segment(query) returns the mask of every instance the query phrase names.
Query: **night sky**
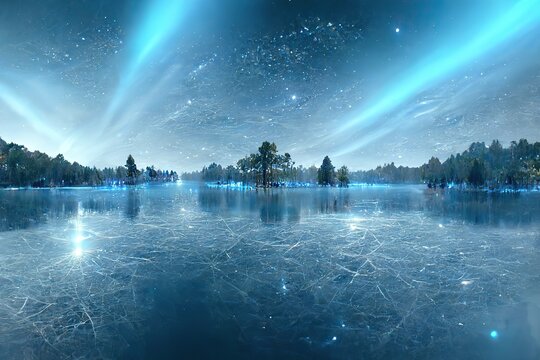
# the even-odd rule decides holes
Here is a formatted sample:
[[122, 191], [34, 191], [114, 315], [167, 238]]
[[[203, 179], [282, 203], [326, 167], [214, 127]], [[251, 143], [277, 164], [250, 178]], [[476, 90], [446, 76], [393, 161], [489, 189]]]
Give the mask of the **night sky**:
[[403, 1], [280, 1], [260, 0], [51, 1], [0, 1], [0, 137], [54, 155], [62, 152], [68, 160], [101, 167], [122, 165], [130, 152], [139, 164], [184, 170], [195, 170], [210, 162], [229, 164], [257, 149], [263, 140], [275, 141], [280, 152], [289, 152], [298, 165], [320, 164], [325, 154], [338, 166], [345, 164], [352, 169], [367, 169], [386, 162], [417, 166], [433, 155], [443, 157], [465, 150], [471, 142], [501, 139], [504, 145], [524, 137], [532, 141], [540, 141], [540, 0], [503, 1], [493, 0]]

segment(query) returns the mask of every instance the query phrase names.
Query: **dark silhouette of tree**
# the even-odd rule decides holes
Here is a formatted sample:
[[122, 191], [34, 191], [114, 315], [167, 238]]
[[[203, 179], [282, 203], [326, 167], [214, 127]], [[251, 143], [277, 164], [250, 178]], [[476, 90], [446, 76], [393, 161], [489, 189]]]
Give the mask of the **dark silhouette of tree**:
[[[111, 168], [98, 169], [94, 167], [84, 166], [76, 162], [70, 164], [61, 153], [53, 158], [44, 153], [37, 151], [30, 152], [25, 146], [12, 143], [7, 143], [0, 138], [0, 187], [11, 186], [23, 187], [70, 186], [76, 186], [80, 185], [91, 186], [120, 184], [128, 179], [128, 171], [126, 167], [120, 166], [115, 169]], [[179, 178], [175, 171], [162, 172], [158, 170], [157, 181], [174, 181]], [[141, 173], [136, 171], [136, 178]]]
[[137, 168], [135, 161], [131, 154], [130, 154], [127, 159], [125, 167], [126, 167], [127, 171], [127, 180], [129, 184], [135, 184], [136, 180], [140, 173], [138, 169]]
[[338, 169], [337, 174], [337, 178], [340, 187], [348, 187], [349, 183], [349, 172], [348, 168], [344, 165], [342, 167]]
[[115, 173], [116, 179], [122, 180], [126, 178], [127, 176], [127, 171], [125, 167], [123, 166], [118, 166], [116, 169]]
[[329, 157], [325, 156], [323, 160], [322, 164], [318, 171], [318, 183], [321, 185], [326, 185], [324, 186], [330, 185], [330, 186], [334, 185], [335, 181], [335, 174], [334, 167]]
[[[365, 171], [355, 171], [349, 172], [348, 177], [350, 181], [366, 183], [419, 183], [423, 181], [432, 187], [445, 187], [447, 183], [460, 187], [467, 184], [475, 186], [471, 181], [470, 175], [475, 158], [483, 168], [482, 173], [485, 185], [493, 189], [508, 186], [516, 188], [524, 187], [539, 186], [540, 182], [540, 141], [533, 144], [524, 139], [510, 143], [510, 147], [504, 148], [499, 141], [494, 140], [488, 148], [484, 142], [472, 143], [464, 152], [449, 156], [444, 162], [433, 156], [427, 163], [417, 167], [396, 166], [393, 162]], [[224, 169], [220, 165], [214, 164], [204, 168], [202, 172], [196, 172], [182, 175], [184, 179], [202, 179], [206, 181], [223, 181], [224, 177], [229, 182], [232, 175], [233, 181], [241, 181], [245, 184], [252, 183], [263, 186], [278, 185], [285, 181], [307, 183], [319, 182], [321, 174], [326, 172], [322, 165], [320, 169], [313, 165], [309, 167], [296, 166], [289, 153], [278, 154], [276, 145], [265, 140], [257, 152], [245, 157], [236, 163], [236, 171]], [[330, 176], [331, 180], [321, 182], [331, 184], [335, 183], [335, 177]]]
[[238, 159], [237, 166], [238, 170], [241, 177], [241, 182], [245, 185], [248, 183], [251, 172], [253, 168], [251, 158], [247, 156], [243, 158], [239, 160]]
[[222, 166], [214, 162], [215, 163], [211, 163], [208, 167], [203, 167], [202, 174], [203, 180], [208, 182], [219, 181], [219, 182], [223, 181], [223, 170]]
[[484, 166], [482, 162], [478, 161], [478, 159], [474, 159], [468, 178], [470, 184], [476, 187], [483, 186], [485, 181], [485, 175], [484, 177], [485, 170]]
[[146, 172], [150, 180], [153, 181], [157, 180], [158, 176], [158, 172], [156, 171], [154, 166], [152, 165], [151, 167], [147, 166], [146, 168]]
[[260, 169], [262, 174], [262, 186], [267, 187], [271, 179], [272, 174], [272, 170], [275, 160], [276, 162], [277, 147], [275, 143], [271, 143], [267, 141], [264, 141], [257, 151], [259, 151], [257, 159], [260, 165]]
[[224, 171], [225, 175], [225, 180], [227, 184], [230, 184], [232, 182], [236, 182], [236, 181], [238, 178], [238, 172], [237, 168], [232, 165], [230, 165], [226, 167]]
[[427, 181], [429, 186], [435, 185], [443, 181], [444, 173], [443, 167], [439, 159], [433, 156], [426, 164], [421, 167], [422, 177], [425, 181]]

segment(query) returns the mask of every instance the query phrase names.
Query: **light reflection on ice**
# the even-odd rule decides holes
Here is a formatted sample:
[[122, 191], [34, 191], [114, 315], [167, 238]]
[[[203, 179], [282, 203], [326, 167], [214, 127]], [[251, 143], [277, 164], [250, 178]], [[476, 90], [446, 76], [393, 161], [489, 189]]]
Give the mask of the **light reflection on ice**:
[[538, 263], [538, 254], [533, 251], [511, 251], [517, 247], [531, 249], [539, 234], [535, 231], [512, 232], [506, 229], [473, 226], [450, 221], [439, 227], [440, 221], [417, 211], [378, 211], [376, 206], [358, 214], [314, 214], [296, 223], [265, 224], [244, 216], [220, 216], [199, 210], [195, 199], [183, 194], [175, 203], [147, 203], [144, 211], [131, 218], [107, 214], [78, 213], [69, 225], [59, 222], [25, 230], [1, 233], [0, 252], [0, 340], [26, 347], [42, 346], [41, 358], [79, 357], [78, 348], [93, 349], [86, 355], [98, 357], [107, 349], [109, 357], [115, 358], [123, 348], [112, 344], [125, 344], [119, 329], [136, 332], [137, 324], [144, 324], [155, 308], [154, 285], [163, 277], [172, 284], [193, 282], [203, 284], [216, 321], [234, 318], [248, 342], [265, 344], [269, 332], [283, 344], [304, 341], [315, 347], [331, 343], [333, 348], [356, 349], [391, 344], [408, 348], [408, 353], [422, 357], [424, 348], [438, 349], [478, 334], [485, 339], [490, 331], [495, 308], [515, 305], [531, 281], [530, 266]]
[[83, 251], [82, 247], [78, 246], [73, 250], [73, 255], [76, 257], [81, 257], [83, 255]]

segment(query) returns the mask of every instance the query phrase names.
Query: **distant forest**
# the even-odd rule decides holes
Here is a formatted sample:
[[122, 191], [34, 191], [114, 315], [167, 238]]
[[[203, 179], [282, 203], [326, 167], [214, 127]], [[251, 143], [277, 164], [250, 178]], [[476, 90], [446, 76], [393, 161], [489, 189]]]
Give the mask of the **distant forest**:
[[60, 154], [53, 158], [44, 153], [37, 151], [30, 151], [22, 145], [7, 143], [0, 138], [0, 187], [14, 186], [19, 187], [83, 186], [118, 185], [159, 181], [164, 182], [177, 180], [179, 175], [174, 171], [168, 171], [157, 170], [152, 166], [142, 170], [138, 169], [133, 157], [129, 155], [125, 166], [119, 166], [115, 168], [109, 168], [99, 169], [81, 165], [76, 162], [70, 163]]
[[[514, 141], [505, 149], [497, 139], [488, 146], [482, 142], [473, 143], [462, 153], [451, 156], [442, 162], [437, 157], [433, 157], [426, 163], [418, 167], [397, 166], [392, 162], [367, 171], [351, 171], [344, 165], [336, 169], [327, 155], [319, 166], [305, 167], [294, 162], [289, 153], [279, 154], [275, 143], [263, 142], [256, 152], [238, 160], [235, 165], [224, 166], [214, 163], [206, 166], [200, 171], [182, 174], [183, 180], [195, 180], [223, 184], [240, 183], [262, 187], [299, 186], [311, 183], [328, 186], [348, 186], [350, 182], [371, 184], [424, 183], [433, 188], [449, 186], [499, 189], [503, 188], [526, 189], [540, 186], [540, 142], [531, 143], [523, 139]], [[22, 145], [7, 143], [0, 138], [0, 187], [14, 186], [20, 187], [80, 186], [121, 185], [148, 182], [161, 182], [176, 181], [179, 175], [173, 170], [156, 170], [153, 165], [139, 170], [133, 157], [129, 155], [124, 166], [100, 169], [81, 165], [76, 162], [70, 163], [60, 154], [53, 158], [39, 151], [30, 151]]]
[[531, 188], [540, 186], [540, 142], [530, 143], [524, 139], [512, 142], [508, 148], [504, 148], [499, 141], [495, 140], [488, 146], [483, 142], [472, 143], [466, 151], [451, 156], [442, 162], [435, 156], [426, 163], [418, 167], [397, 166], [392, 162], [367, 171], [349, 171], [347, 167], [343, 166], [336, 170], [328, 156], [324, 158], [320, 167], [314, 165], [310, 167], [296, 166], [289, 153], [278, 154], [276, 144], [265, 141], [256, 152], [237, 161], [236, 165], [223, 166], [213, 163], [198, 171], [182, 174], [183, 180], [198, 180], [222, 184], [237, 183], [250, 184], [266, 187], [308, 183], [333, 186], [347, 186], [350, 182], [371, 184], [386, 183], [426, 183], [429, 188], [445, 187], [449, 184], [460, 187], [486, 188], [499, 189], [505, 187], [516, 188]]

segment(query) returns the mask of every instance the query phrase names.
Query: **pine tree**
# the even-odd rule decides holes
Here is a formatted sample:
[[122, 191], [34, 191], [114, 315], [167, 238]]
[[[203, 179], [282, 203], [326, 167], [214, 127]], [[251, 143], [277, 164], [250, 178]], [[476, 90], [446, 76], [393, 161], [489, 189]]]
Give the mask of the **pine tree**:
[[477, 160], [479, 159], [474, 159], [469, 175], [468, 179], [470, 184], [476, 187], [482, 186], [484, 184], [485, 178], [484, 174], [485, 172], [484, 164]]
[[321, 185], [330, 185], [330, 186], [334, 185], [335, 181], [335, 169], [329, 157], [327, 156], [326, 155], [321, 166], [318, 171], [318, 183]]
[[277, 153], [277, 147], [275, 143], [271, 143], [265, 140], [259, 148], [259, 153], [257, 157], [259, 162], [262, 173], [262, 180], [263, 186], [267, 186], [272, 180], [272, 168], [275, 162]]
[[349, 181], [349, 172], [348, 168], [344, 165], [337, 171], [337, 178], [340, 187], [348, 187]]
[[133, 184], [135, 184], [137, 178], [139, 174], [139, 170], [138, 170], [134, 159], [131, 154], [130, 154], [127, 159], [125, 167], [127, 168], [127, 171], [128, 183]]

